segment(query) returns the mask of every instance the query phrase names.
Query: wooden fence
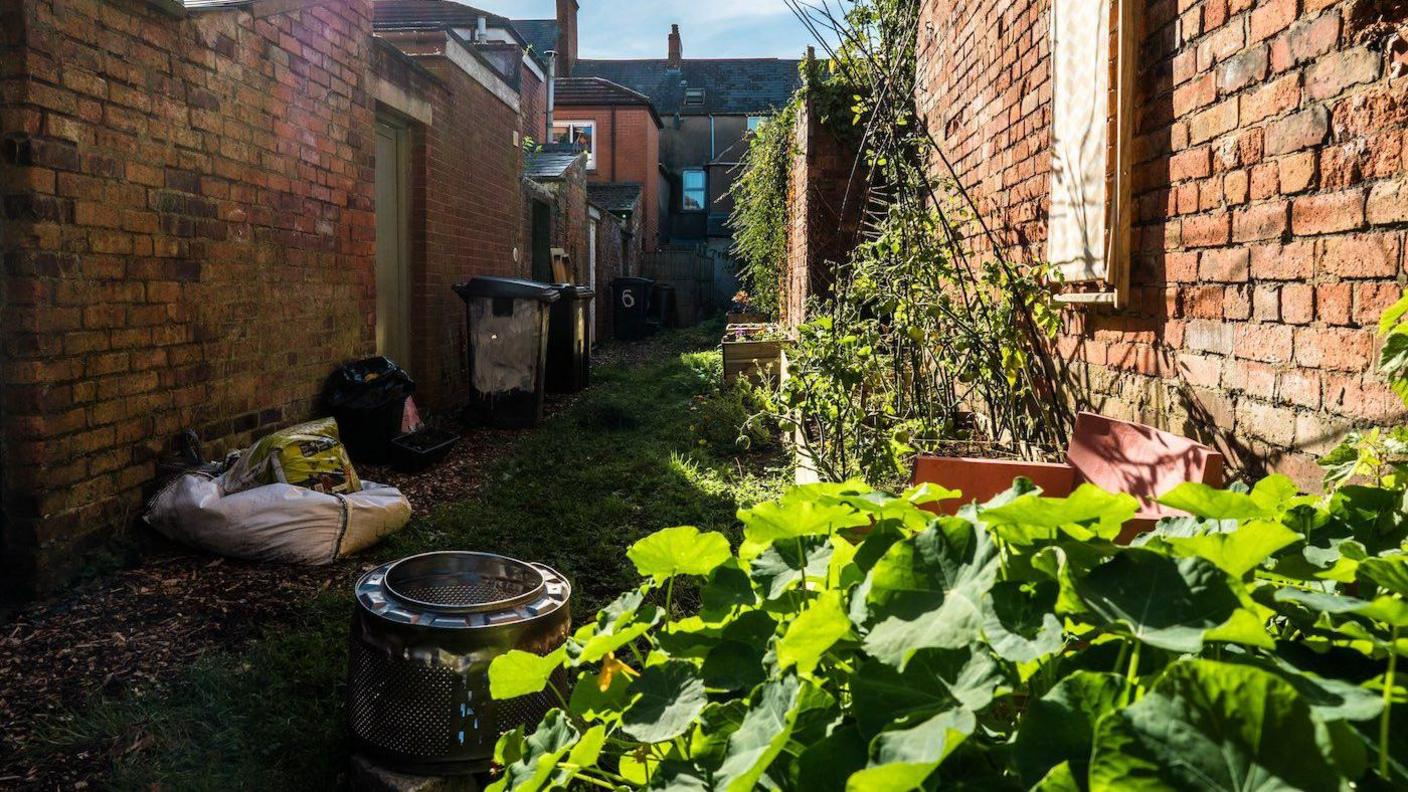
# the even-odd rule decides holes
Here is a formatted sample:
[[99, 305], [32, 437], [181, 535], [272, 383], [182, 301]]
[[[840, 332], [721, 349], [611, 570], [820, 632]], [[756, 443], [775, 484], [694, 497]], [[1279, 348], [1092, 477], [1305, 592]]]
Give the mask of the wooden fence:
[[719, 275], [730, 271], [723, 256], [702, 246], [690, 248], [668, 248], [642, 256], [642, 276], [675, 287], [678, 315], [680, 326], [691, 326], [723, 309], [716, 282]]

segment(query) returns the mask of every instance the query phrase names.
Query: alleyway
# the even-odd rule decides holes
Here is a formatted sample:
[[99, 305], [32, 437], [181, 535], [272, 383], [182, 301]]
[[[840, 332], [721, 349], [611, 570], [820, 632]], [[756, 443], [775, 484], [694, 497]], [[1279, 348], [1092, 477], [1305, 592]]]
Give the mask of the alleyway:
[[784, 478], [782, 455], [764, 447], [740, 456], [733, 438], [742, 407], [718, 390], [717, 326], [711, 324], [638, 345], [612, 347], [598, 359], [591, 390], [551, 404], [552, 418], [528, 434], [471, 429], [449, 461], [414, 479], [367, 469], [368, 478], [388, 480], [407, 491], [418, 517], [406, 532], [366, 557], [326, 568], [263, 567], [182, 554], [166, 555], [140, 567], [97, 580], [56, 602], [30, 607], [0, 637], [0, 788], [69, 788], [108, 782], [123, 788], [310, 789], [337, 782], [346, 766], [341, 700], [350, 584], [361, 571], [387, 559], [442, 548], [485, 550], [551, 563], [576, 585], [575, 613], [588, 615], [634, 580], [622, 550], [641, 535], [665, 525], [686, 524], [729, 530], [737, 507], [773, 494]]

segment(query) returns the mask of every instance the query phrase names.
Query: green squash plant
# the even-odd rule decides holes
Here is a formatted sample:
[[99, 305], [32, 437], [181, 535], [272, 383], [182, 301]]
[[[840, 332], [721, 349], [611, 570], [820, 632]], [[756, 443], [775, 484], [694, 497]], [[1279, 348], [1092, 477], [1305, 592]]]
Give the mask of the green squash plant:
[[[886, 790], [964, 786], [985, 789], [1346, 789], [1355, 783], [1396, 787], [1408, 781], [1402, 735], [1391, 730], [1390, 711], [1406, 700], [1397, 657], [1408, 650], [1408, 515], [1402, 490], [1346, 485], [1327, 497], [1300, 496], [1289, 480], [1272, 476], [1249, 491], [1221, 491], [1190, 483], [1170, 492], [1163, 502], [1196, 516], [1167, 521], [1128, 548], [1114, 543], [1122, 524], [1138, 510], [1135, 499], [1086, 486], [1065, 499], [1047, 498], [1023, 483], [989, 503], [966, 505], [952, 518], [922, 508], [958, 495], [928, 484], [893, 497], [854, 483], [810, 485], [740, 513], [745, 537], [736, 552], [722, 534], [672, 527], [639, 541], [628, 553], [644, 579], [547, 657], [513, 651], [490, 666], [492, 694], [501, 698], [541, 693], [559, 666], [574, 680], [570, 690], [554, 691], [562, 703], [533, 734], [509, 732], [498, 745], [499, 790], [566, 788]], [[675, 590], [682, 580], [697, 584], [700, 607], [695, 615], [676, 615]]]
[[[511, 652], [490, 664], [491, 693], [498, 699], [552, 693], [561, 703], [531, 735], [511, 731], [498, 743], [499, 789], [836, 790], [875, 792], [910, 789], [1155, 790], [1408, 789], [1408, 677], [1397, 669], [1408, 648], [1408, 429], [1354, 436], [1325, 458], [1327, 494], [1307, 497], [1281, 475], [1231, 491], [1185, 483], [1160, 501], [1191, 516], [1166, 520], [1127, 547], [1114, 543], [1139, 503], [1086, 485], [1067, 498], [1047, 498], [1023, 480], [994, 500], [943, 517], [926, 508], [962, 495], [928, 484], [894, 497], [858, 483], [809, 485], [739, 513], [745, 537], [736, 551], [724, 535], [687, 526], [666, 529], [637, 542], [628, 553], [644, 582], [609, 605], [550, 656]], [[1382, 372], [1408, 404], [1408, 303], [1407, 296], [1385, 314]], [[674, 591], [682, 579], [698, 590], [698, 613], [679, 615]], [[560, 691], [548, 681], [560, 667], [574, 683]]]

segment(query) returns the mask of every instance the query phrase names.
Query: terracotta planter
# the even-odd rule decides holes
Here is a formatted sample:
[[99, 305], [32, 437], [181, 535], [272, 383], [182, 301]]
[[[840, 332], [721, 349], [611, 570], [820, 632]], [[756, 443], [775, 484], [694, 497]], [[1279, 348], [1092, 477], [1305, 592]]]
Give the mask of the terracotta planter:
[[939, 456], [924, 454], [915, 459], [913, 479], [914, 484], [931, 483], [963, 492], [961, 498], [941, 502], [928, 507], [940, 514], [954, 515], [963, 505], [974, 502], [983, 503], [1011, 488], [1015, 478], [1022, 477], [1030, 479], [1049, 497], [1063, 497], [1069, 495], [1075, 485], [1075, 471], [1066, 463], [1047, 463]]
[[725, 384], [732, 384], [742, 377], [748, 377], [760, 380], [766, 379], [775, 380], [779, 378], [781, 371], [782, 341], [726, 341], [722, 344]]

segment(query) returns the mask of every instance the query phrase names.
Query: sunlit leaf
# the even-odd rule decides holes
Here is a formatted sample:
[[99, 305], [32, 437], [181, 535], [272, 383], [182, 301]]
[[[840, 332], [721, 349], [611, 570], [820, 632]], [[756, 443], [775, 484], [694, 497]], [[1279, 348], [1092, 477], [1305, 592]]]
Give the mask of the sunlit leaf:
[[706, 575], [732, 556], [727, 538], [719, 532], [701, 532], [693, 526], [681, 526], [662, 530], [641, 539], [631, 546], [627, 554], [641, 575], [660, 581], [679, 575]]

